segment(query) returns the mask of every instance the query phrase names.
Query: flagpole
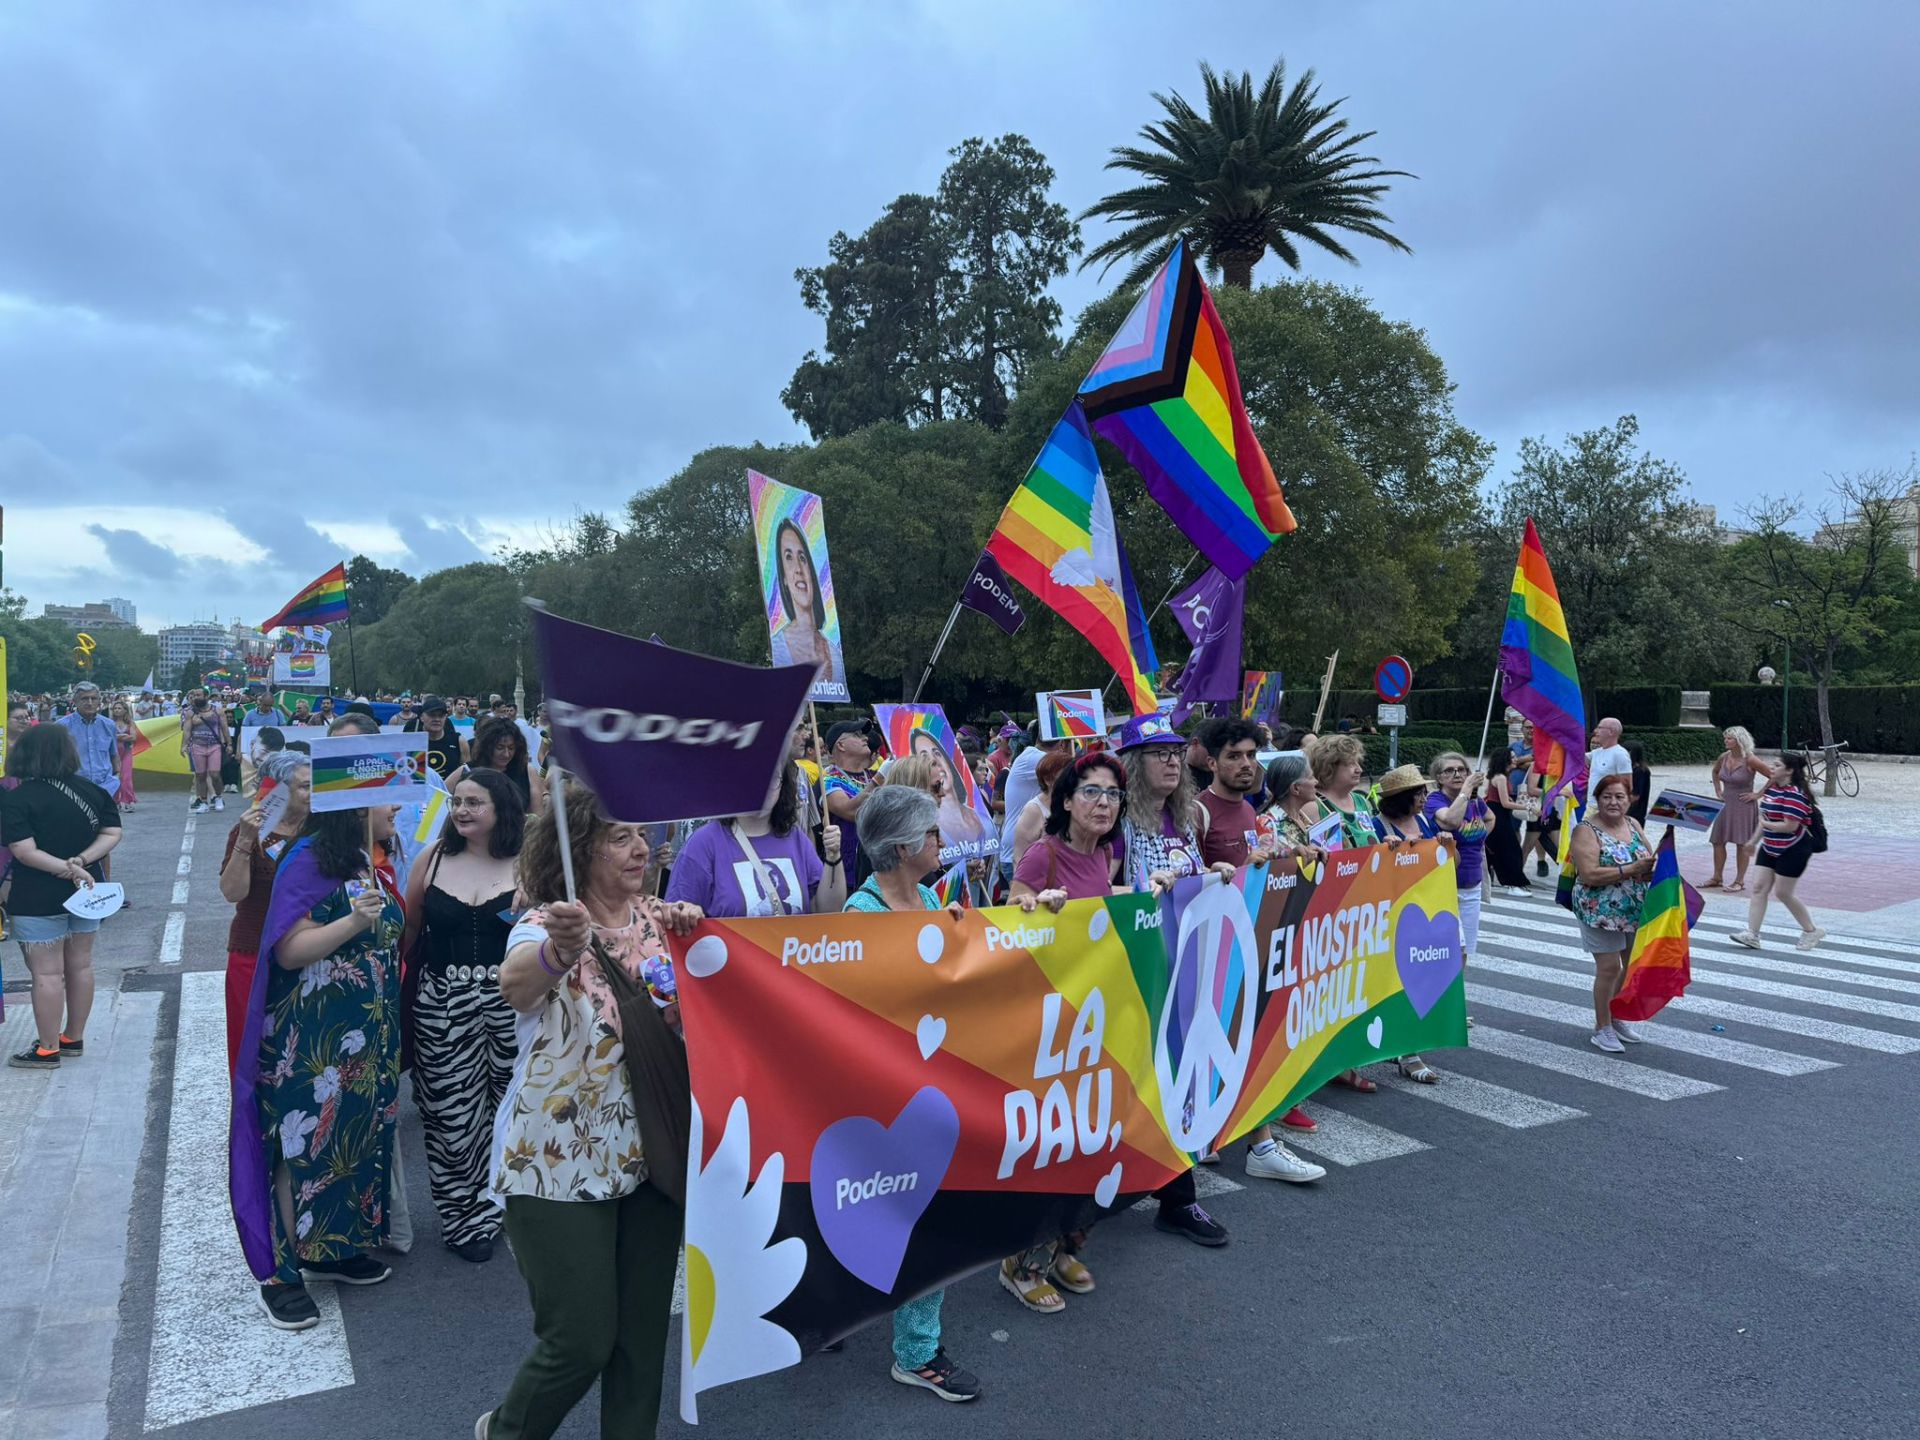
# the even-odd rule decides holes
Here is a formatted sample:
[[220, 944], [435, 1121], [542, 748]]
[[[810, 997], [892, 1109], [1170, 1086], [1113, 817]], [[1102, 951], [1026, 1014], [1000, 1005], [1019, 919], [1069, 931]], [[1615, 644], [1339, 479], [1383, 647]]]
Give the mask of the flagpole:
[[[1200, 552], [1196, 549], [1183, 564], [1163, 596], [1146, 618], [1149, 625], [1152, 619], [1165, 608], [1172, 597], [1180, 588], [1195, 561], [1201, 557]], [[1103, 696], [1120, 677], [1116, 674], [1107, 682], [1102, 691]]]
[[956, 623], [962, 608], [962, 602], [957, 600], [946, 621], [909, 703], [917, 703], [923, 690], [933, 671], [936, 663]]
[[1497, 663], [1490, 691], [1489, 698], [1475, 769], [1483, 767], [1487, 754], [1487, 741], [1490, 730], [1491, 716], [1498, 690], [1500, 671]]
[[1335, 674], [1340, 651], [1338, 649], [1329, 657], [1317, 706], [1313, 718], [1312, 730], [1316, 735], [1320, 731], [1325, 709]]
[[343, 580], [343, 587], [348, 613], [347, 622], [350, 662], [350, 676], [355, 699], [359, 698], [360, 690], [357, 680], [357, 639], [353, 633], [351, 598], [351, 583]]

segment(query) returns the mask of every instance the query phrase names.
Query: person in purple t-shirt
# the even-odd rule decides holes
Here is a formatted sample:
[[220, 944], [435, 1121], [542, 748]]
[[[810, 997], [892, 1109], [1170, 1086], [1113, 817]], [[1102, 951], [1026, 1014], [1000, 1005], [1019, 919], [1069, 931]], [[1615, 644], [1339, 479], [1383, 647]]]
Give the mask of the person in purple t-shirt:
[[807, 829], [801, 824], [796, 766], [786, 765], [774, 805], [763, 814], [707, 823], [691, 836], [675, 861], [667, 894], [668, 901], [697, 903], [710, 918], [759, 917], [786, 914], [838, 912], [846, 902], [847, 889], [838, 828], [829, 824], [823, 830], [824, 865]]
[[1484, 772], [1473, 770], [1465, 756], [1458, 752], [1446, 752], [1434, 758], [1429, 773], [1435, 789], [1425, 800], [1424, 809], [1439, 831], [1453, 836], [1457, 849], [1456, 879], [1464, 957], [1470, 959], [1477, 945], [1482, 896], [1482, 879], [1485, 869], [1485, 845], [1493, 815], [1483, 798], [1488, 778]]

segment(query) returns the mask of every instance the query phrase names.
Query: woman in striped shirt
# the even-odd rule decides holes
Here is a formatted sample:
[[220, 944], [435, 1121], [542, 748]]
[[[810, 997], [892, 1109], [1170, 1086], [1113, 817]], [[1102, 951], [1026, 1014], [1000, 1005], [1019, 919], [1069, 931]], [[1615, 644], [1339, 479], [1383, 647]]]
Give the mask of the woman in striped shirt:
[[1777, 896], [1802, 930], [1796, 948], [1802, 951], [1813, 949], [1826, 936], [1794, 892], [1813, 852], [1813, 827], [1818, 809], [1808, 782], [1805, 755], [1784, 753], [1760, 799], [1761, 842], [1756, 864], [1762, 869], [1750, 900], [1747, 930], [1729, 936], [1734, 943], [1750, 949], [1760, 949], [1760, 930], [1770, 897]]

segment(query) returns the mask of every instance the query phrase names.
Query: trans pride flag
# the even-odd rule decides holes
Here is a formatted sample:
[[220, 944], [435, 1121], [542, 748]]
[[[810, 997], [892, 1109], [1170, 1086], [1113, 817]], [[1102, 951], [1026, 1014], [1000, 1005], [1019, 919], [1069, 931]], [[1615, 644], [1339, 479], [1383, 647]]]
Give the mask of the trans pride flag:
[[1142, 476], [1151, 496], [1228, 581], [1239, 580], [1295, 521], [1247, 415], [1228, 335], [1183, 240], [1148, 284], [1123, 325], [1084, 380], [1078, 396], [1095, 431], [1118, 447]]
[[1076, 400], [1059, 422], [998, 520], [986, 548], [1008, 573], [1069, 622], [1113, 668], [1127, 690], [1134, 714], [1150, 714], [1158, 707], [1152, 679], [1159, 669], [1144, 610], [1114, 523], [1107, 489], [1081, 404]]
[[1621, 990], [1611, 1001], [1610, 1012], [1615, 1019], [1634, 1021], [1650, 1019], [1671, 1000], [1683, 994], [1690, 981], [1689, 933], [1704, 904], [1699, 894], [1682, 879], [1675, 854], [1673, 826], [1668, 826], [1658, 846], [1656, 860]]

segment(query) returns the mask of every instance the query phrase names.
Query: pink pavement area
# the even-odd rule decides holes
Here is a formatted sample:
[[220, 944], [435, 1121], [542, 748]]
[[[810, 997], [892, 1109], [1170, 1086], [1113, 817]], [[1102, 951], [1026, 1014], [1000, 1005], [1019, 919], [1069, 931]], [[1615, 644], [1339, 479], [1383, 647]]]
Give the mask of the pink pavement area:
[[[1861, 788], [1857, 797], [1819, 795], [1831, 840], [1828, 852], [1813, 859], [1797, 890], [1821, 926], [1834, 934], [1902, 940], [1920, 937], [1920, 764], [1855, 761]], [[1675, 840], [1684, 878], [1697, 887], [1712, 875], [1712, 853], [1705, 833], [1679, 828]], [[1669, 786], [1696, 793], [1711, 793], [1708, 766], [1654, 767], [1653, 793]], [[1744, 919], [1748, 893], [1703, 890], [1709, 914], [1724, 920]], [[1793, 923], [1777, 902], [1768, 907], [1766, 926], [1790, 927]], [[1735, 868], [1730, 854], [1724, 878], [1731, 882]], [[1747, 880], [1749, 893], [1759, 869], [1750, 866]], [[1647, 828], [1656, 840], [1662, 829], [1657, 821]]]

